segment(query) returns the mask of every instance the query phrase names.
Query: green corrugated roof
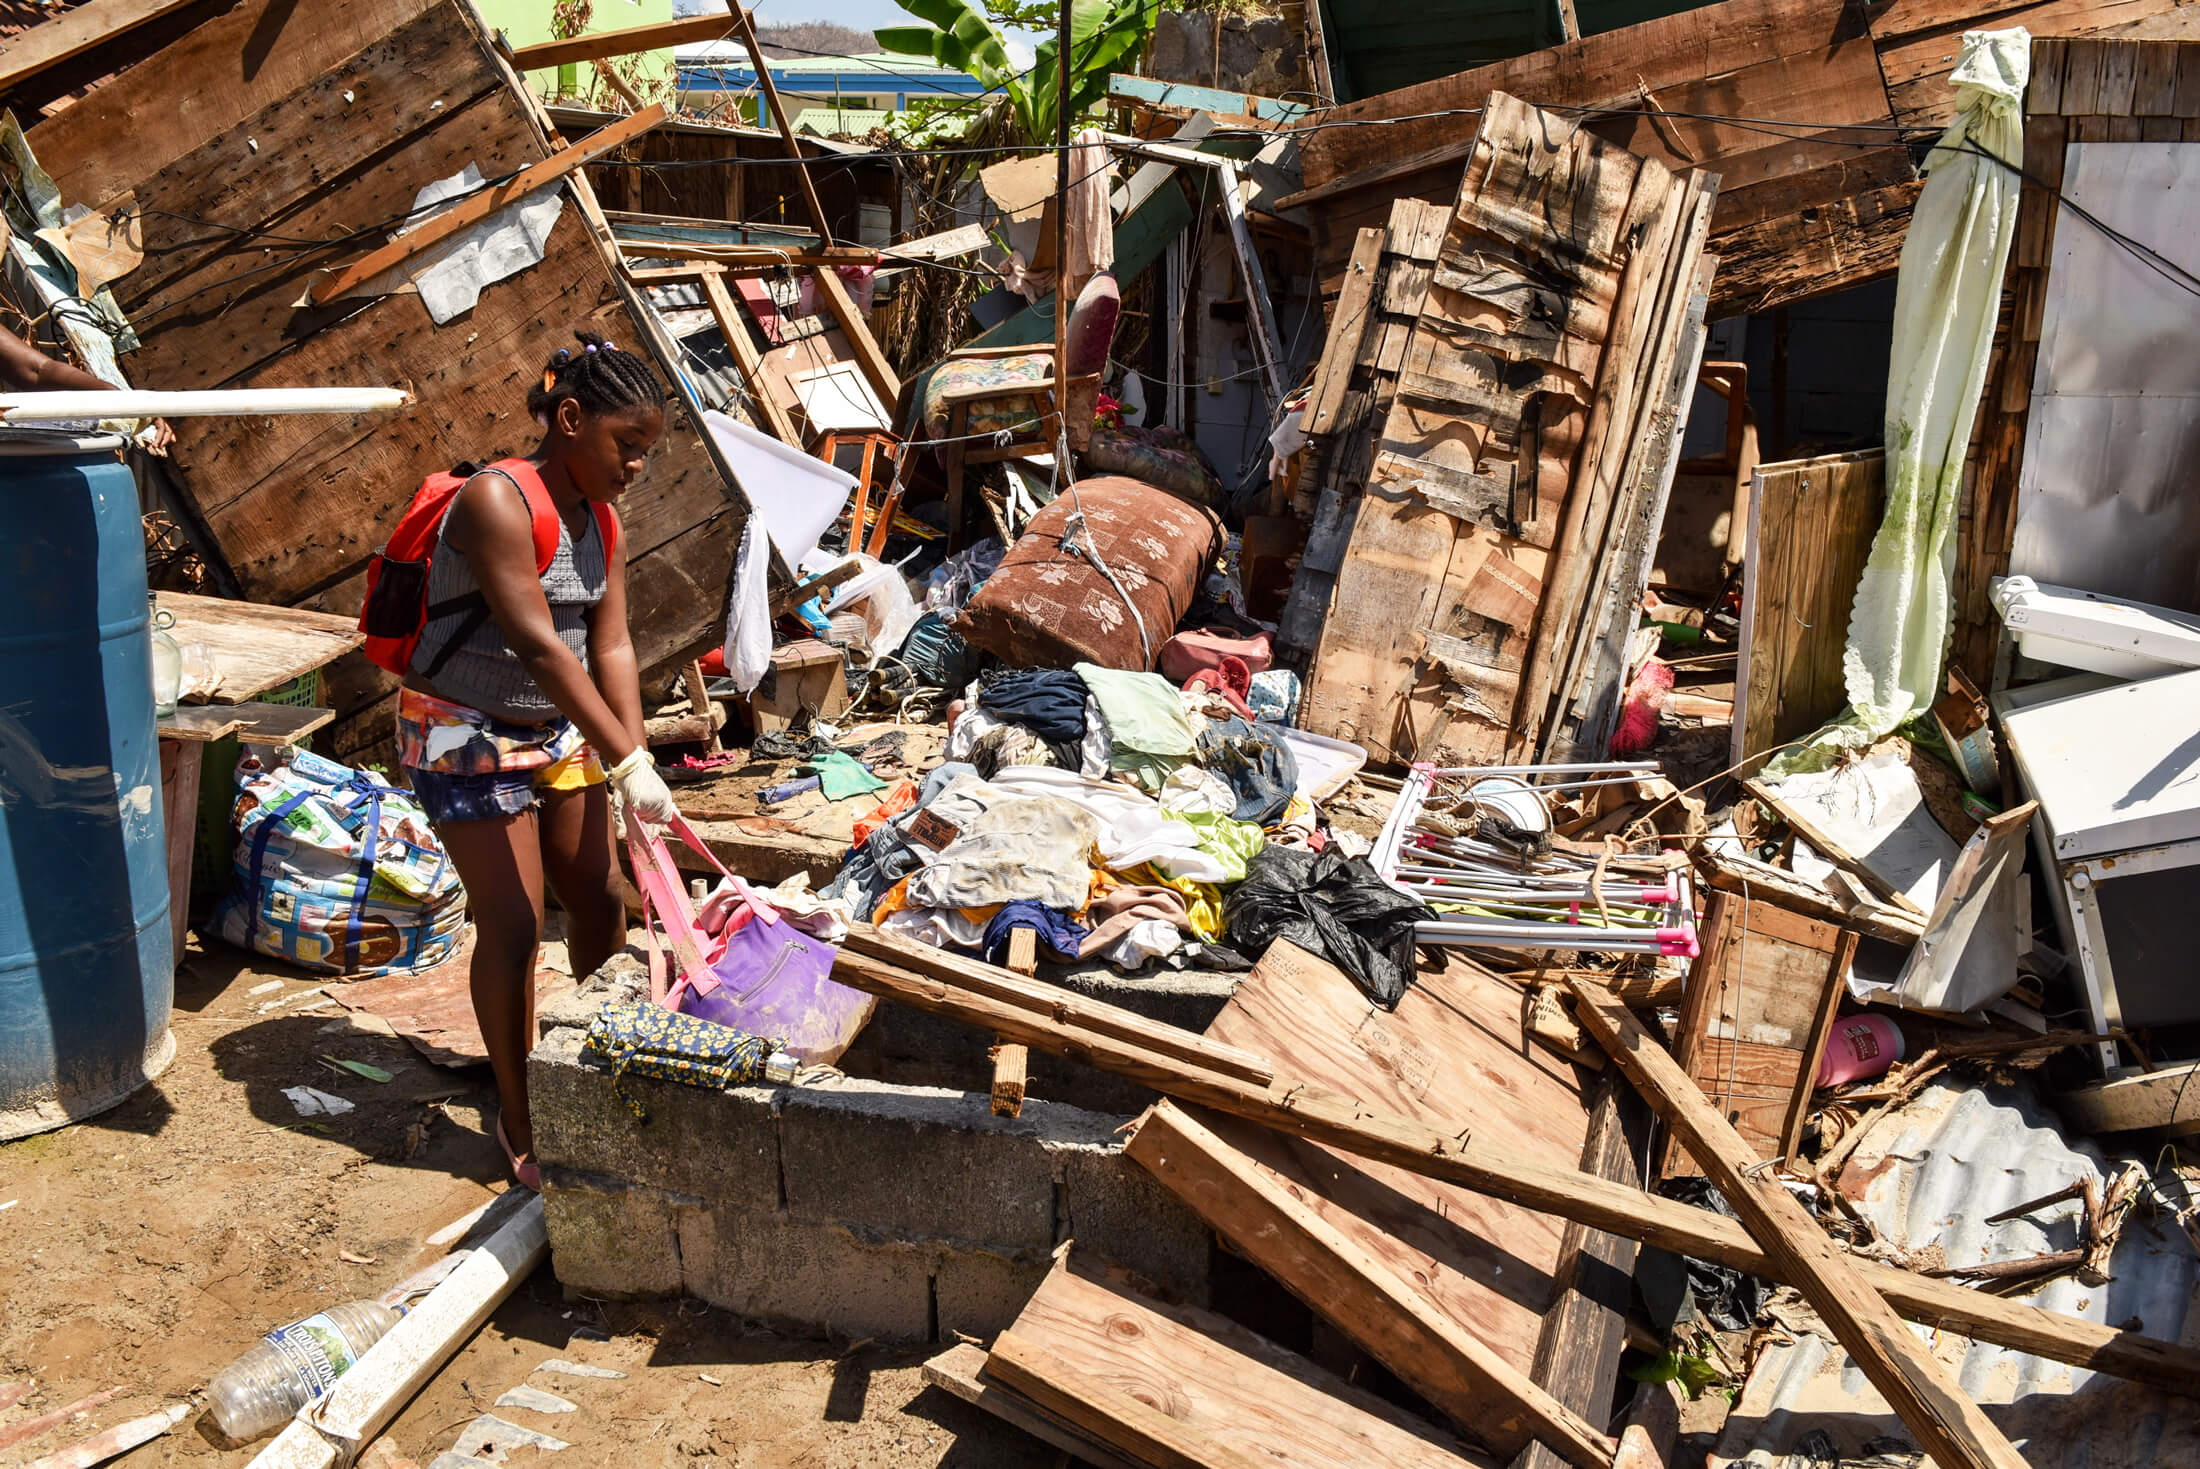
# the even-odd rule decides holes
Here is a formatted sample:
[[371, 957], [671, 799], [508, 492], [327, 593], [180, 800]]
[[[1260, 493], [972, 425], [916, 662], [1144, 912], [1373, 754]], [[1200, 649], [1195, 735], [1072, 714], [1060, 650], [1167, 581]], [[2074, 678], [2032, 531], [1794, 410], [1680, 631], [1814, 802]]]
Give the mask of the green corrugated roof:
[[807, 132], [820, 137], [842, 136], [860, 138], [879, 128], [886, 127], [892, 114], [885, 110], [813, 106], [800, 111], [792, 118], [795, 132]]

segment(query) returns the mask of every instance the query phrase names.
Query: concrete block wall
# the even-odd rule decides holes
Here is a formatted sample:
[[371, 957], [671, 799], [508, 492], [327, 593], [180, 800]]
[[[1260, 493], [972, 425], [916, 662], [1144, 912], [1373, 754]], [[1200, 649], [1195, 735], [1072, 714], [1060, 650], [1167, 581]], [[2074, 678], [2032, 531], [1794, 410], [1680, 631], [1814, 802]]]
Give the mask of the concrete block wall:
[[1054, 1249], [1067, 1238], [1133, 1271], [1173, 1298], [1205, 1305], [1210, 1298], [1213, 1238], [1198, 1219], [1122, 1156], [1116, 1132], [1126, 1117], [1033, 1098], [1018, 1119], [993, 1117], [983, 1094], [846, 1077], [818, 1084], [711, 1091], [631, 1077], [626, 1085], [650, 1115], [639, 1123], [615, 1093], [609, 1072], [582, 1057], [580, 1021], [594, 1003], [587, 995], [550, 1017], [528, 1070], [554, 1271], [568, 1290], [596, 1297], [694, 1296], [784, 1329], [857, 1338], [942, 1341], [957, 1332], [987, 1338], [1010, 1323], [1042, 1279]]

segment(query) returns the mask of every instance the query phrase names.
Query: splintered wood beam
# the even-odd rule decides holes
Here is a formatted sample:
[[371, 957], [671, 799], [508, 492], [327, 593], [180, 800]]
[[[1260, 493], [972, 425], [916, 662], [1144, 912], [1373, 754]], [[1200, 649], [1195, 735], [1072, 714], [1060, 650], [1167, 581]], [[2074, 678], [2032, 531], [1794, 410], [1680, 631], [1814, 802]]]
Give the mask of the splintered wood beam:
[[101, 0], [61, 13], [10, 38], [0, 57], [0, 95], [42, 72], [117, 39], [129, 31], [196, 2], [192, 0]]
[[828, 221], [791, 121], [780, 102], [776, 86], [753, 27], [753, 8], [744, 9], [737, 0], [726, 0], [737, 30], [750, 56], [764, 103], [769, 109], [795, 169], [807, 207], [823, 245], [830, 249], [833, 242]]
[[1840, 1249], [1775, 1177], [1760, 1177], [1760, 1159], [1667, 1052], [1609, 992], [1578, 981], [1572, 984], [1578, 1015], [1655, 1110], [1683, 1142], [1778, 1267], [1778, 1274], [1803, 1292], [1869, 1381], [1881, 1392], [1922, 1447], [1945, 1469], [2023, 1469], [2025, 1461]]
[[[834, 979], [882, 998], [1142, 1083], [1167, 1095], [1594, 1228], [1792, 1284], [1787, 1266], [1734, 1219], [1660, 1198], [1579, 1170], [1552, 1166], [1485, 1140], [1464, 1138], [1363, 1108], [1360, 1104], [1273, 1074], [1272, 1062], [1101, 1002], [933, 949], [888, 937], [866, 924], [854, 926], [833, 968]], [[1874, 1262], [1858, 1261], [1854, 1267], [1905, 1317], [1965, 1336], [2136, 1381], [2188, 1398], [2200, 1397], [2200, 1351], [1986, 1294]], [[1231, 1073], [1200, 1060], [1218, 1054], [1237, 1068]]]
[[1426, 1287], [1351, 1239], [1305, 1191], [1263, 1168], [1176, 1104], [1164, 1100], [1142, 1118], [1125, 1150], [1236, 1248], [1482, 1443], [1508, 1458], [1539, 1438], [1581, 1469], [1607, 1469], [1616, 1454], [1617, 1442], [1576, 1414], [1465, 1327], [1429, 1305]]
[[527, 168], [505, 182], [480, 190], [311, 287], [309, 298], [315, 305], [324, 305], [538, 189], [558, 181], [585, 165], [655, 127], [669, 115], [660, 103], [601, 128], [583, 140]]
[[713, 14], [534, 44], [510, 51], [514, 69], [524, 72], [558, 67], [570, 64], [723, 39], [737, 28], [734, 18]]

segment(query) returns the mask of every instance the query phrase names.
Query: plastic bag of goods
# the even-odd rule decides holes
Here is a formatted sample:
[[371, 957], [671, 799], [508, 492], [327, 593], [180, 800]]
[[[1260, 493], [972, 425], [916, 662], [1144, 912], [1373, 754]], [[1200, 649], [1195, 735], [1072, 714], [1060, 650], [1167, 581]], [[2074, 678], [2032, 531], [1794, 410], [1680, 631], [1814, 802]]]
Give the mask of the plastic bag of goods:
[[285, 764], [269, 765], [248, 757], [236, 769], [234, 884], [209, 921], [209, 931], [231, 944], [326, 973], [361, 976], [428, 969], [451, 956], [462, 936], [466, 911], [464, 890], [414, 797], [365, 773], [297, 749]]

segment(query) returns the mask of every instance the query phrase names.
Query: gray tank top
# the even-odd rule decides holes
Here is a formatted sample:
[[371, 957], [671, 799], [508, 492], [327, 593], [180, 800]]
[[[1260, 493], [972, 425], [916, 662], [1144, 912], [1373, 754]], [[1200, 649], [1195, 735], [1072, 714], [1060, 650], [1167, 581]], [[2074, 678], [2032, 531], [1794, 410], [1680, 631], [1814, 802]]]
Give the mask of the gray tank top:
[[[508, 722], [539, 726], [562, 716], [538, 686], [492, 616], [482, 621], [456, 646], [430, 680], [443, 697]], [[577, 542], [561, 516], [558, 547], [540, 580], [556, 632], [586, 668], [589, 664], [587, 616], [604, 594], [607, 576], [605, 547], [592, 510]], [[437, 552], [431, 559], [425, 603], [431, 606], [479, 591], [479, 584], [464, 553], [450, 547], [439, 530]], [[423, 674], [467, 624], [467, 614], [459, 613], [432, 621], [420, 637], [410, 667]], [[497, 472], [516, 497], [519, 487]]]

